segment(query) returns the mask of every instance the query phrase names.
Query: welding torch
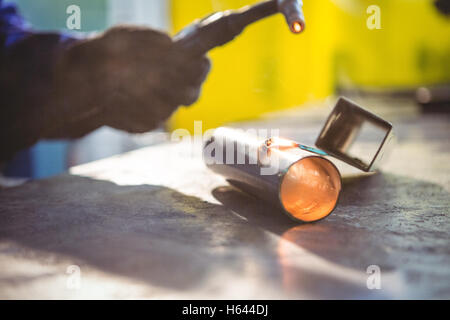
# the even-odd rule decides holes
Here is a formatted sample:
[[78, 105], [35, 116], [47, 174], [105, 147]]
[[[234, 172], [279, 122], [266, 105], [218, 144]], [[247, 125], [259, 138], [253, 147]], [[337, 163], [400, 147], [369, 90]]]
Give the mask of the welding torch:
[[261, 2], [251, 6], [247, 6], [237, 10], [229, 10], [212, 14], [202, 19], [197, 21], [185, 28], [174, 37], [174, 42], [193, 56], [202, 55], [214, 48], [228, 43], [241, 33], [248, 25], [252, 23], [277, 13], [282, 13], [285, 17], [287, 23], [292, 33], [298, 34], [304, 30], [305, 24], [301, 0], [272, 0]]

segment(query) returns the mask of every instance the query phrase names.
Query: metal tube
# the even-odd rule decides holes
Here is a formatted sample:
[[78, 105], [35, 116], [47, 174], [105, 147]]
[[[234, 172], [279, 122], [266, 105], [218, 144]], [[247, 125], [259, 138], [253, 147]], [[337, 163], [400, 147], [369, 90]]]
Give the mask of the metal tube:
[[315, 153], [301, 150], [298, 143], [288, 140], [273, 138], [262, 140], [255, 135], [249, 134], [239, 130], [227, 128], [218, 128], [204, 146], [204, 161], [211, 170], [225, 177], [231, 185], [279, 208], [295, 221], [310, 222], [322, 219], [329, 215], [336, 207], [341, 189], [341, 177], [337, 168], [328, 160]]

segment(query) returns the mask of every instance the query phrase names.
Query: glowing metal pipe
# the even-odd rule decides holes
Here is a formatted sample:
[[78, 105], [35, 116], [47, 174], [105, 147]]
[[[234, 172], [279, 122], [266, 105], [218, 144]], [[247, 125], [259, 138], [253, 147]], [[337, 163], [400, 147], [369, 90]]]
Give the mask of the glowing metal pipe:
[[[378, 166], [393, 137], [392, 124], [364, 109], [348, 99], [341, 97], [326, 122], [315, 144], [319, 149], [303, 145], [291, 140], [275, 137], [267, 139], [260, 139], [256, 136], [235, 129], [219, 128], [204, 146], [204, 159], [209, 168], [225, 177], [234, 186], [260, 199], [279, 206], [294, 220], [308, 222], [320, 220], [330, 214], [336, 206], [341, 189], [341, 177], [337, 168], [328, 160], [322, 157], [330, 155], [364, 171], [372, 171]], [[359, 145], [360, 139], [366, 136], [374, 140], [373, 148], [362, 147], [359, 154], [353, 147]]]
[[276, 138], [262, 140], [257, 137], [235, 129], [225, 128], [219, 128], [205, 145], [204, 150], [204, 160], [210, 169], [222, 175], [234, 186], [262, 200], [270, 203], [280, 208], [292, 219], [303, 222], [310, 222], [322, 219], [330, 214], [336, 206], [341, 189], [341, 177], [339, 172], [333, 164], [319, 154], [303, 150], [301, 145], [293, 141]]

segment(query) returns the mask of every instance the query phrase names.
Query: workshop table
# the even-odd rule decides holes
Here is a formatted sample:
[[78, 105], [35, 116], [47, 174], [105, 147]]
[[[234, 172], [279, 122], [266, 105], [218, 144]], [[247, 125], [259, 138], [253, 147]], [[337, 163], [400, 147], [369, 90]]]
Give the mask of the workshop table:
[[[362, 103], [394, 123], [398, 141], [381, 173], [371, 175], [361, 174], [338, 162], [343, 174], [343, 191], [337, 208], [327, 219], [316, 223], [299, 225], [284, 217], [281, 212], [233, 188], [221, 177], [209, 171], [202, 162], [199, 143], [169, 142], [73, 168], [69, 173], [49, 179], [29, 182], [17, 187], [0, 190], [0, 298], [91, 298], [224, 299], [341, 298], [345, 299], [400, 298], [450, 298], [450, 219], [449, 215], [450, 165], [450, 120], [447, 114], [421, 114], [411, 102], [402, 100], [366, 100]], [[328, 107], [290, 110], [251, 122], [233, 124], [243, 128], [280, 128], [280, 135], [306, 143], [313, 143], [330, 109], [330, 103]], [[379, 271], [381, 289], [372, 289]]]

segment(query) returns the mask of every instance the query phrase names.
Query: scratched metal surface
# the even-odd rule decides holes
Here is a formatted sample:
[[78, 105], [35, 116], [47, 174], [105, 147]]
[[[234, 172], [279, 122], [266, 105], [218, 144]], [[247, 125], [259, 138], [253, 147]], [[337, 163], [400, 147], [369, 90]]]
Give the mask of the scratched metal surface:
[[[47, 180], [31, 182], [19, 187], [0, 191], [0, 298], [207, 298], [345, 298], [450, 298], [450, 227], [449, 206], [450, 176], [449, 117], [444, 115], [418, 116], [411, 104], [401, 102], [365, 101], [365, 105], [380, 106], [376, 110], [395, 124], [399, 141], [381, 175], [357, 175], [343, 166], [344, 188], [338, 208], [330, 217], [318, 223], [297, 225], [284, 218], [281, 213], [229, 187], [225, 181], [207, 170], [191, 145], [184, 143], [155, 146], [74, 168], [71, 173]], [[281, 134], [307, 143], [313, 141], [329, 110], [325, 108], [291, 112], [240, 126], [281, 128]], [[381, 269], [381, 290], [369, 290], [366, 285], [367, 278], [366, 267], [377, 264]], [[67, 270], [69, 265], [78, 265], [81, 271], [80, 288], [74, 288]]]

